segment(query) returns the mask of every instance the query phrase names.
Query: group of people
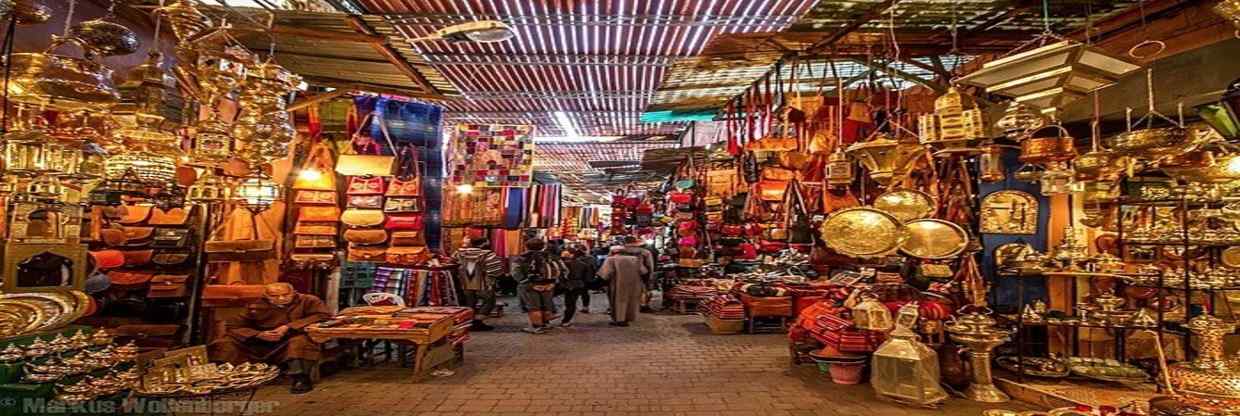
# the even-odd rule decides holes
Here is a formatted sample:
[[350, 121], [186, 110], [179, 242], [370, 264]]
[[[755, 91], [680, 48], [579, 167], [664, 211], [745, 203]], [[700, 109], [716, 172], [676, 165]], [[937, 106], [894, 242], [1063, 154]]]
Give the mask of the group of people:
[[[589, 314], [590, 290], [601, 287], [608, 295], [612, 326], [625, 327], [635, 320], [639, 311], [645, 310], [649, 297], [647, 289], [652, 284], [655, 267], [655, 254], [636, 237], [628, 236], [619, 244], [609, 248], [607, 256], [600, 265], [593, 255], [582, 245], [571, 245], [561, 250], [552, 249], [543, 239], [526, 240], [526, 251], [512, 259], [509, 274], [517, 283], [517, 295], [528, 316], [529, 326], [522, 331], [533, 334], [540, 334], [555, 326], [570, 327], [578, 311], [578, 301], [582, 306], [581, 312]], [[453, 255], [461, 268], [461, 285], [465, 293], [463, 304], [476, 308], [474, 328], [483, 332], [494, 328], [484, 322], [495, 308], [495, 288], [503, 272], [502, 260], [487, 248], [486, 240], [475, 240]], [[562, 316], [557, 315], [555, 297], [563, 295], [564, 312]]]

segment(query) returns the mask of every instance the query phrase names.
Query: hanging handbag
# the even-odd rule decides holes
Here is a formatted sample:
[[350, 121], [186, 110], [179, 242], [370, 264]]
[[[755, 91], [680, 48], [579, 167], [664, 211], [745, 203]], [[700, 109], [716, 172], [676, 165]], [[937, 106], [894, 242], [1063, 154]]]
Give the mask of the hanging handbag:
[[154, 250], [131, 250], [123, 252], [124, 260], [124, 264], [131, 267], [136, 266], [142, 266], [148, 264], [154, 254]]
[[294, 203], [302, 205], [335, 205], [337, 202], [337, 196], [335, 191], [298, 190], [294, 198]]
[[765, 202], [780, 202], [784, 201], [786, 192], [788, 185], [788, 181], [783, 181], [767, 179], [763, 179], [755, 185], [755, 192], [758, 196], [759, 200]]
[[152, 248], [183, 248], [190, 245], [191, 234], [191, 230], [180, 228], [156, 228], [151, 246]]
[[337, 235], [338, 230], [336, 222], [321, 223], [297, 222], [294, 227], [293, 234], [299, 236], [326, 236], [333, 237]]
[[390, 231], [400, 231], [423, 230], [423, 220], [422, 215], [392, 215], [387, 217], [384, 223], [384, 228]]
[[140, 224], [146, 222], [150, 215], [152, 210], [154, 207], [151, 205], [126, 205], [124, 211], [124, 215], [117, 223], [124, 225], [131, 225]]
[[341, 212], [337, 206], [308, 206], [304, 207], [300, 207], [298, 221], [317, 222], [336, 222], [340, 220]]
[[173, 208], [166, 211], [162, 209], [156, 208], [151, 211], [150, 218], [146, 224], [156, 226], [184, 226], [189, 219], [190, 209], [182, 208]]
[[371, 246], [383, 244], [387, 241], [388, 237], [387, 231], [380, 229], [349, 229], [344, 232], [344, 239], [353, 245], [362, 246]]
[[336, 266], [337, 259], [336, 255], [328, 253], [293, 253], [289, 255], [289, 264], [291, 269], [296, 270], [304, 270], [315, 269], [330, 270]]
[[423, 232], [421, 231], [395, 231], [390, 233], [391, 246], [423, 246], [426, 244]]
[[743, 235], [743, 228], [741, 225], [731, 224], [726, 224], [721, 227], [721, 234], [728, 237], [739, 237]]
[[784, 203], [787, 210], [785, 226], [787, 230], [787, 240], [789, 244], [804, 245], [813, 243], [813, 233], [808, 213], [805, 207], [805, 202], [800, 190], [800, 184], [795, 180], [789, 182], [788, 188], [791, 190], [787, 192], [788, 200]]
[[120, 267], [125, 265], [126, 257], [123, 251], [117, 250], [101, 250], [97, 251], [92, 251], [89, 253], [95, 262], [96, 268], [101, 269], [111, 269]]
[[298, 174], [291, 189], [298, 190], [323, 191], [336, 191], [335, 175], [333, 170], [332, 151], [325, 141], [320, 141], [311, 147], [309, 154], [304, 163], [303, 172], [318, 172], [318, 175], [308, 174]]
[[122, 246], [126, 243], [127, 238], [123, 228], [118, 226], [112, 226], [103, 228], [99, 232], [101, 242], [102, 241], [106, 247], [118, 247]]
[[294, 239], [294, 248], [301, 248], [314, 249], [321, 248], [336, 248], [336, 241], [334, 236], [308, 235], [296, 235]]
[[353, 195], [348, 197], [347, 206], [351, 208], [374, 209], [380, 209], [384, 207], [384, 197], [380, 195]]
[[177, 266], [186, 263], [191, 257], [190, 253], [180, 252], [159, 252], [152, 257], [152, 262], [161, 266]]
[[336, 164], [335, 171], [343, 175], [364, 177], [373, 176], [391, 176], [395, 167], [396, 157], [387, 155], [380, 155], [378, 146], [368, 137], [362, 133], [367, 130], [367, 122], [374, 122], [379, 124], [381, 132], [391, 148], [391, 140], [385, 123], [372, 112], [364, 118], [359, 128], [353, 135], [351, 140], [359, 154], [349, 154], [341, 155]]
[[386, 196], [393, 197], [418, 197], [422, 196], [421, 183], [421, 176], [419, 173], [419, 162], [417, 158], [417, 152], [415, 147], [411, 145], [403, 145], [399, 153], [398, 160], [400, 161], [397, 174], [388, 188], [386, 192]]
[[418, 213], [422, 212], [422, 201], [420, 197], [389, 197], [391, 196], [385, 198], [383, 208], [384, 212], [391, 213]]
[[428, 248], [424, 246], [406, 246], [402, 247], [389, 247], [386, 254], [386, 263], [402, 265], [419, 265], [425, 262], [432, 257]]
[[350, 177], [348, 186], [345, 194], [351, 196], [364, 195], [384, 195], [386, 188], [386, 183], [385, 178], [380, 176], [370, 177]]
[[275, 241], [271, 239], [259, 239], [258, 225], [261, 221], [265, 226], [267, 222], [260, 219], [257, 214], [249, 215], [251, 225], [252, 235], [251, 239], [241, 240], [221, 240], [217, 238], [235, 218], [235, 214], [225, 221], [212, 233], [212, 237], [205, 244], [204, 249], [208, 262], [255, 262], [267, 260], [275, 257]]
[[112, 286], [127, 287], [137, 286], [145, 284], [150, 281], [154, 274], [147, 272], [123, 271], [109, 271], [107, 275]]
[[125, 247], [143, 247], [149, 245], [152, 241], [155, 229], [154, 227], [122, 227], [126, 240]]
[[385, 216], [382, 210], [372, 209], [363, 209], [349, 208], [344, 211], [339, 220], [348, 227], [357, 228], [375, 227], [384, 224]]
[[386, 260], [386, 256], [387, 248], [380, 246], [375, 247], [359, 246], [350, 245], [347, 250], [347, 260], [351, 262], [382, 262]]
[[156, 275], [150, 281], [150, 286], [148, 290], [147, 297], [156, 299], [165, 298], [178, 298], [187, 296], [187, 285], [188, 275]]

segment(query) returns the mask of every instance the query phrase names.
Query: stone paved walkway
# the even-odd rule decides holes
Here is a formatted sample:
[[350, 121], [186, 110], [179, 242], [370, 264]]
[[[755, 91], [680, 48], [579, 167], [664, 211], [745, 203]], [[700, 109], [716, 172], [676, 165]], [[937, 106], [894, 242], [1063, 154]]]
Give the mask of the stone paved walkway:
[[[493, 323], [500, 328], [495, 332], [475, 333], [466, 348], [466, 362], [452, 376], [432, 378], [419, 384], [410, 384], [409, 370], [393, 364], [344, 371], [325, 378], [311, 394], [289, 396], [286, 384], [262, 388], [254, 400], [280, 402], [273, 407], [276, 414], [301, 416], [406, 415], [932, 415], [978, 415], [984, 409], [995, 407], [954, 399], [937, 411], [910, 408], [878, 400], [868, 385], [846, 386], [833, 384], [808, 365], [790, 370], [785, 337], [779, 334], [718, 336], [710, 334], [699, 317], [643, 314], [635, 325], [628, 328], [609, 327], [603, 314], [580, 315], [576, 326], [538, 336], [518, 332], [523, 319], [510, 306], [506, 317]], [[1017, 409], [1021, 406], [1010, 404], [1002, 407]]]

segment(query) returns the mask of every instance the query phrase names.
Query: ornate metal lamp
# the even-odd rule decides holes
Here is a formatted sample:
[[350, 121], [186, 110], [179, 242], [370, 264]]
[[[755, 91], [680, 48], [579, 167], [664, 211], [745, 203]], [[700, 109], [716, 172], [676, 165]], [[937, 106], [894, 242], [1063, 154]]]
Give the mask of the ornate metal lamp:
[[261, 176], [256, 176], [245, 179], [236, 189], [236, 197], [244, 203], [248, 209], [256, 214], [270, 208], [273, 203], [279, 200], [281, 193], [281, 186], [276, 183], [267, 177]]
[[130, 152], [112, 156], [107, 159], [105, 169], [108, 178], [113, 179], [119, 178], [132, 171], [141, 182], [158, 186], [173, 182], [176, 176], [176, 167], [175, 160], [171, 157], [145, 152]]
[[903, 402], [924, 406], [937, 404], [947, 399], [947, 395], [940, 385], [940, 372], [938, 359], [935, 351], [919, 341], [917, 336], [910, 328], [918, 319], [917, 303], [909, 303], [900, 308], [898, 322], [889, 339], [882, 344], [873, 354], [871, 384], [879, 395]]
[[884, 133], [878, 133], [869, 140], [851, 145], [845, 150], [847, 154], [860, 162], [869, 172], [869, 176], [878, 183], [885, 186], [891, 182], [895, 177], [908, 169], [909, 162], [913, 160], [923, 148], [916, 143], [901, 142]]
[[941, 148], [958, 148], [967, 146], [974, 141], [985, 137], [985, 126], [982, 115], [972, 97], [961, 94], [957, 88], [951, 87], [946, 93], [935, 100], [935, 112], [931, 114], [926, 114], [919, 117], [920, 144]]
[[[1240, 138], [1240, 78], [1230, 84], [1218, 101], [1201, 105], [1196, 107], [1199, 115], [1226, 139], [1233, 139]], [[1233, 0], [1236, 8], [1240, 9], [1240, 0]], [[1229, 2], [1223, 1], [1221, 5]]]
[[1051, 112], [1086, 95], [1090, 92], [1113, 84], [1126, 74], [1139, 69], [1140, 67], [1115, 57], [1097, 48], [1075, 41], [1048, 35], [1042, 40], [1055, 39], [1059, 41], [984, 64], [981, 70], [960, 78], [959, 83], [985, 88], [987, 92], [1013, 98], [1016, 102], [1040, 108], [1045, 112]]
[[979, 402], [996, 403], [1009, 401], [1010, 397], [998, 389], [993, 383], [991, 372], [991, 351], [996, 347], [1008, 341], [1010, 333], [995, 327], [995, 320], [977, 311], [963, 315], [945, 327], [951, 340], [960, 344], [969, 350], [972, 370], [972, 381], [969, 387], [965, 390], [964, 394], [968, 399]]
[[891, 329], [893, 325], [891, 313], [886, 306], [881, 303], [873, 296], [869, 295], [865, 295], [862, 301], [852, 308], [852, 313], [854, 325], [859, 329], [885, 332]]
[[231, 198], [231, 185], [226, 181], [220, 177], [214, 174], [214, 169], [208, 167], [203, 174], [197, 178], [196, 182], [188, 188], [187, 199], [193, 202], [201, 202], [208, 203], [222, 201]]

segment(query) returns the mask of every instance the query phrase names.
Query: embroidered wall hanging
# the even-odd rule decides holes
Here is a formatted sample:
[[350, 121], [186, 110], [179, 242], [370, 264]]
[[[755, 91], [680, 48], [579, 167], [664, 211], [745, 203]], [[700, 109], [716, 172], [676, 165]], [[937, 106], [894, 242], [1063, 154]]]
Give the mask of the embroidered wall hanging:
[[451, 182], [455, 184], [467, 184], [476, 187], [528, 187], [532, 184], [534, 146], [532, 134], [534, 127], [526, 125], [471, 124], [462, 123], [456, 126], [453, 140], [451, 172]]

